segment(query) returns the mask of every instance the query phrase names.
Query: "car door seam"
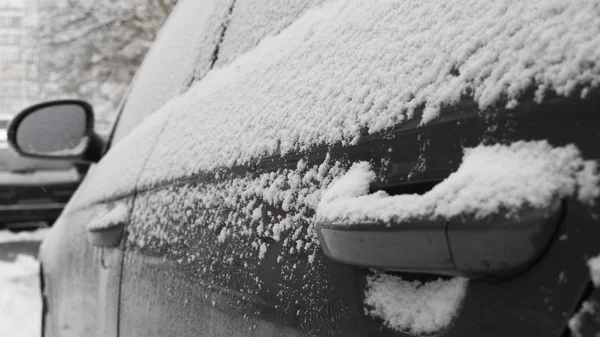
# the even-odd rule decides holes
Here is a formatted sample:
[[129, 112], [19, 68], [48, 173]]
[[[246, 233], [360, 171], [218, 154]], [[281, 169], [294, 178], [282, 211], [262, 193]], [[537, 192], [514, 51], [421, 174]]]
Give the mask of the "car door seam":
[[232, 0], [228, 11], [221, 24], [219, 35], [219, 38], [214, 47], [211, 59], [211, 63], [206, 72], [202, 78], [199, 78], [195, 75], [199, 72], [197, 68], [192, 72], [192, 76], [186, 84], [182, 91], [182, 93], [188, 90], [192, 85], [195, 82], [202, 79], [209, 71], [213, 69], [218, 59], [218, 55], [220, 50], [220, 47], [224, 40], [227, 29], [231, 20], [232, 13], [235, 6], [236, 0]]

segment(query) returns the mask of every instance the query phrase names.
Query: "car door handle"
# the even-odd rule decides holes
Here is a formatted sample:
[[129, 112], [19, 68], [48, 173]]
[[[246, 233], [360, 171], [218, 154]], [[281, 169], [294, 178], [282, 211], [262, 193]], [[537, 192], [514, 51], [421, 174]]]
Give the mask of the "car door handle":
[[88, 241], [92, 246], [103, 247], [115, 247], [120, 243], [124, 230], [125, 225], [128, 221], [130, 214], [130, 207], [124, 203], [118, 203], [113, 207], [104, 212], [87, 225], [87, 235]]
[[524, 208], [515, 216], [508, 216], [498, 213], [478, 219], [469, 216], [457, 217], [447, 220], [442, 218], [432, 219], [415, 219], [390, 223], [321, 223], [317, 225], [317, 231], [322, 249], [325, 255], [336, 261], [361, 267], [378, 268], [397, 271], [442, 274], [454, 276], [481, 277], [507, 276], [526, 269], [541, 255], [553, 237], [559, 222], [562, 207], [560, 201], [547, 208]]

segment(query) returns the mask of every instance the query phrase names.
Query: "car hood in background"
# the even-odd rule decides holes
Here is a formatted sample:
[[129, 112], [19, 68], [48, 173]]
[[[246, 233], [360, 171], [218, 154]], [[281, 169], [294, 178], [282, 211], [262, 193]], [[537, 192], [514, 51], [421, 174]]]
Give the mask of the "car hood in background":
[[6, 143], [0, 143], [0, 172], [21, 172], [44, 171], [50, 171], [67, 170], [73, 167], [71, 163], [67, 161], [48, 160], [40, 159], [25, 158], [20, 156]]

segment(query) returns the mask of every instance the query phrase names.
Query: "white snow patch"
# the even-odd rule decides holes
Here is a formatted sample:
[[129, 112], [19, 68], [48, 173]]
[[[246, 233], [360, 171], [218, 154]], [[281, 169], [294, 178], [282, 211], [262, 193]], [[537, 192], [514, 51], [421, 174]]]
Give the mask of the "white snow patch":
[[29, 241], [42, 241], [45, 237], [50, 228], [40, 228], [33, 231], [23, 231], [15, 233], [7, 230], [0, 231], [0, 243], [14, 242]]
[[109, 210], [103, 215], [87, 224], [87, 229], [90, 231], [98, 231], [108, 229], [120, 225], [127, 223], [129, 218], [130, 212], [130, 207], [125, 203], [120, 202], [116, 204], [113, 208]]
[[[340, 162], [332, 162], [327, 155], [322, 163], [309, 167], [303, 159], [299, 161], [296, 169], [283, 169], [276, 172], [267, 172], [257, 175], [250, 174], [235, 178], [227, 178], [220, 182], [201, 184], [188, 184], [140, 194], [138, 198], [140, 204], [144, 206], [139, 209], [138, 220], [130, 222], [128, 241], [142, 247], [151, 244], [159, 245], [172, 244], [187, 239], [185, 233], [193, 226], [204, 226], [213, 231], [217, 242], [221, 244], [229, 240], [237, 242], [245, 242], [256, 249], [258, 257], [264, 256], [268, 248], [266, 242], [269, 238], [280, 242], [284, 236], [283, 246], [297, 252], [306, 252], [310, 255], [319, 248], [315, 227], [315, 213], [321, 194], [334, 179], [344, 172]], [[268, 206], [278, 209], [288, 208], [286, 212], [277, 215], [265, 210]], [[189, 209], [197, 210], [188, 214]]]
[[376, 179], [375, 173], [370, 170], [370, 164], [366, 162], [360, 162], [353, 165], [350, 170], [330, 187], [321, 198], [320, 204], [325, 205], [340, 199], [347, 198], [354, 198], [365, 195], [369, 192], [371, 182]]
[[371, 316], [381, 318], [387, 326], [391, 328], [416, 334], [427, 334], [437, 332], [448, 326], [457, 313], [467, 290], [468, 280], [464, 278], [455, 278], [448, 280], [439, 279], [435, 281], [423, 283], [416, 281], [408, 282], [399, 277], [382, 273], [367, 277], [367, 289], [365, 293], [365, 303], [369, 308], [364, 311]]
[[41, 295], [39, 287], [39, 264], [33, 257], [26, 255], [18, 255], [13, 262], [0, 261], [0, 336], [11, 337], [28, 337], [39, 336], [41, 328]]
[[267, 247], [266, 243], [263, 242], [260, 246], [259, 249], [259, 259], [263, 260], [265, 256], [267, 251]]
[[594, 283], [595, 287], [600, 287], [600, 255], [595, 257], [591, 258], [587, 261], [587, 264], [589, 268], [593, 284]]
[[573, 337], [583, 337], [584, 335], [581, 330], [585, 325], [585, 320], [596, 316], [598, 311], [600, 307], [599, 303], [594, 300], [590, 301], [584, 301], [581, 307], [578, 312], [571, 317], [568, 322], [568, 326], [571, 332]]
[[474, 215], [477, 219], [505, 210], [509, 216], [514, 215], [525, 206], [540, 208], [548, 207], [565, 197], [576, 197], [585, 204], [593, 204], [600, 194], [599, 175], [595, 162], [584, 160], [576, 146], [553, 147], [545, 141], [526, 142], [520, 141], [509, 145], [481, 145], [464, 151], [463, 161], [457, 171], [423, 195], [402, 195], [390, 196], [382, 191], [368, 195], [368, 185], [374, 178], [367, 163], [357, 163], [324, 194], [318, 209], [318, 217], [331, 221], [342, 221], [348, 223], [357, 223], [365, 220], [400, 221], [412, 218], [435, 217], [451, 218], [462, 215]]

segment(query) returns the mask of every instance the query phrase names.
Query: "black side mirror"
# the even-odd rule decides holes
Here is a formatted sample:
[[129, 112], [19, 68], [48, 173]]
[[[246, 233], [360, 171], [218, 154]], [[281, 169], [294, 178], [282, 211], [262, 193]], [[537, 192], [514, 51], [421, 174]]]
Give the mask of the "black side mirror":
[[19, 113], [12, 121], [8, 129], [8, 142], [22, 156], [30, 157], [88, 162], [96, 162], [101, 158], [104, 146], [103, 141], [94, 131], [94, 118], [92, 106], [84, 101], [74, 100], [59, 100], [43, 103], [32, 106]]

